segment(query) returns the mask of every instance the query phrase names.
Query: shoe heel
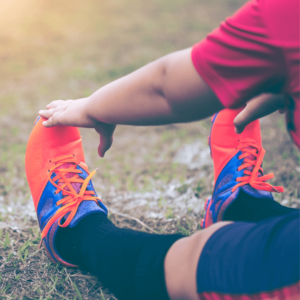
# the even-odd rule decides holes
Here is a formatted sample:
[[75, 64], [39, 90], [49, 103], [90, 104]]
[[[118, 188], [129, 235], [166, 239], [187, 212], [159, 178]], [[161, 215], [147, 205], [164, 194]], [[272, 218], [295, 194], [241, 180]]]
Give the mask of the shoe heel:
[[205, 221], [203, 218], [200, 223], [200, 226], [203, 230], [205, 227]]

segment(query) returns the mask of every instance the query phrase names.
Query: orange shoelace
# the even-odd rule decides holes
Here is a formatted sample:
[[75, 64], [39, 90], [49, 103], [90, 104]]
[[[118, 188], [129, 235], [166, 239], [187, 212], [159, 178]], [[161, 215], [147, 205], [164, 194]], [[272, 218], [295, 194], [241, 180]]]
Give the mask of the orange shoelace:
[[[54, 192], [57, 194], [62, 191], [63, 198], [57, 202], [56, 206], [62, 205], [57, 211], [50, 219], [45, 227], [42, 231], [42, 238], [41, 242], [48, 232], [51, 227], [57, 220], [60, 227], [67, 227], [70, 223], [75, 215], [79, 206], [83, 201], [88, 200], [97, 202], [102, 200], [95, 196], [95, 192], [86, 190], [88, 184], [91, 178], [93, 177], [97, 170], [91, 172], [87, 178], [85, 179], [80, 178], [78, 174], [82, 174], [82, 171], [76, 168], [79, 162], [73, 155], [66, 155], [50, 160], [50, 162], [54, 164], [48, 172], [49, 181], [58, 189]], [[82, 185], [78, 194], [74, 188], [73, 189], [72, 183], [78, 183]], [[68, 213], [70, 213], [62, 225], [60, 220]], [[64, 168], [63, 164], [71, 164], [66, 168]], [[74, 176], [68, 177], [70, 176], [68, 173], [74, 173]], [[53, 172], [56, 176], [51, 179]], [[54, 182], [58, 180], [58, 185]]]
[[[238, 187], [248, 184], [255, 189], [267, 191], [272, 192], [276, 192], [280, 193], [284, 191], [283, 187], [279, 186], [273, 186], [265, 181], [270, 179], [274, 177], [274, 174], [272, 173], [266, 175], [258, 176], [263, 174], [263, 170], [261, 166], [262, 164], [265, 151], [262, 147], [259, 147], [255, 140], [249, 139], [245, 139], [240, 141], [238, 148], [243, 153], [239, 157], [239, 159], [244, 159], [243, 163], [238, 169], [238, 171], [251, 167], [254, 169], [252, 171], [248, 170], [244, 170], [244, 177], [238, 177], [235, 181], [239, 182], [232, 190], [233, 193]], [[252, 159], [246, 158], [253, 155], [256, 159]]]

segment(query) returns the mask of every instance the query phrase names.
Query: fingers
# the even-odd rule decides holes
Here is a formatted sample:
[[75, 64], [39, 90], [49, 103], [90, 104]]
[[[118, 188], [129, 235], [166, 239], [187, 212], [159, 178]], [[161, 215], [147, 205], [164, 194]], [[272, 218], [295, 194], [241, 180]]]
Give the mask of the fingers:
[[43, 122], [43, 126], [47, 128], [59, 125], [62, 123], [60, 121], [62, 113], [60, 112], [55, 112], [48, 118], [49, 119]]
[[67, 105], [60, 105], [56, 107], [51, 109], [45, 110], [41, 110], [39, 111], [39, 115], [48, 120], [44, 121], [43, 124], [44, 127], [52, 127], [58, 125], [62, 124], [61, 123], [60, 121], [62, 117], [62, 115], [65, 111], [67, 107]]
[[256, 115], [255, 111], [253, 111], [246, 106], [236, 117], [234, 120], [235, 130], [236, 133], [239, 134], [243, 132], [246, 126], [250, 123], [255, 120], [256, 116]]
[[284, 111], [285, 99], [283, 95], [263, 95], [253, 99], [249, 101], [244, 109], [238, 114], [234, 120], [235, 130], [238, 134], [242, 133], [244, 129], [248, 124], [257, 119], [261, 118], [274, 112], [278, 110]]
[[39, 115], [48, 120], [43, 122], [43, 125], [46, 127], [51, 127], [57, 125], [59, 125], [59, 114], [65, 111], [67, 106], [65, 105], [60, 105], [55, 108], [50, 109], [46, 110], [41, 110], [39, 111]]
[[47, 110], [40, 110], [39, 113], [40, 116], [48, 120], [43, 122], [43, 126], [48, 127], [52, 127], [58, 125], [60, 125], [59, 118], [60, 120], [60, 114], [65, 111], [67, 107], [71, 100], [64, 101], [62, 100], [56, 100], [47, 105]]
[[46, 106], [47, 108], [48, 109], [55, 108], [60, 105], [62, 105], [66, 103], [66, 101], [62, 100], [56, 100], [54, 101], [53, 101]]
[[41, 110], [39, 111], [39, 115], [43, 117], [44, 118], [48, 119], [53, 116], [54, 113], [58, 111], [57, 109], [50, 109], [48, 110]]

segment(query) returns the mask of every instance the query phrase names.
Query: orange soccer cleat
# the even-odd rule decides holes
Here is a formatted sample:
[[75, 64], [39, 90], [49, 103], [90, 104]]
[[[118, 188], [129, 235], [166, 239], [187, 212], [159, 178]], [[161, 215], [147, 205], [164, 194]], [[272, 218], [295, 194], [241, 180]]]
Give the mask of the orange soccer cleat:
[[78, 128], [72, 127], [58, 126], [50, 128], [44, 128], [42, 124], [43, 119], [39, 116], [36, 121], [27, 145], [25, 163], [26, 173], [38, 219], [42, 237], [49, 258], [55, 263], [59, 262], [67, 266], [75, 266], [63, 260], [56, 251], [54, 240], [59, 227], [74, 227], [83, 217], [94, 213], [107, 214], [107, 210], [97, 195], [91, 181], [91, 177], [95, 174], [94, 170], [90, 175], [85, 162], [80, 133]]
[[283, 187], [275, 187], [266, 182], [266, 180], [273, 178], [274, 174], [263, 175], [262, 163], [265, 151], [262, 147], [259, 119], [250, 123], [241, 134], [235, 133], [233, 121], [241, 109], [234, 110], [228, 109], [224, 109], [212, 117], [212, 125], [209, 143], [214, 164], [214, 171], [215, 185], [212, 197], [206, 200], [205, 207], [206, 212], [205, 217], [201, 223], [201, 228], [206, 228], [212, 224], [222, 220], [225, 211], [238, 196], [241, 190], [250, 195], [257, 198], [268, 198], [273, 200], [272, 192], [283, 192]]

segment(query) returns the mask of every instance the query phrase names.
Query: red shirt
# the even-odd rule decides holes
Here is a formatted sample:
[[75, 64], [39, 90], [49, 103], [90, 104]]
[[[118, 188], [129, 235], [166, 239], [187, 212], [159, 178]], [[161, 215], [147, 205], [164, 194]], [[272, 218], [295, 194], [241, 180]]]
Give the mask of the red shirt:
[[192, 52], [192, 60], [196, 69], [200, 75], [212, 89], [225, 107], [235, 107], [243, 105], [252, 98], [262, 93], [286, 93], [288, 101], [288, 111], [286, 115], [287, 126], [296, 144], [300, 148], [300, 78], [299, 74], [300, 50], [300, 0], [251, 0], [224, 22], [202, 41], [194, 46]]

